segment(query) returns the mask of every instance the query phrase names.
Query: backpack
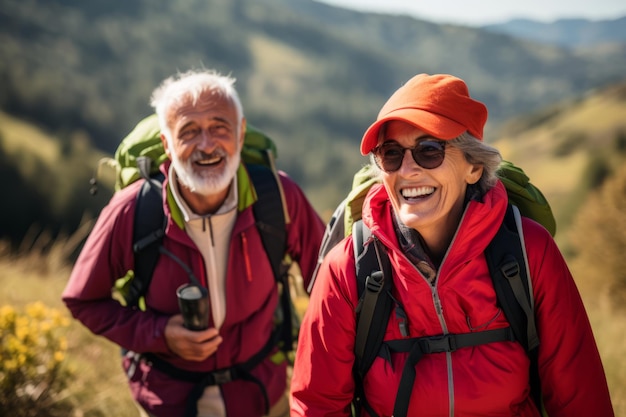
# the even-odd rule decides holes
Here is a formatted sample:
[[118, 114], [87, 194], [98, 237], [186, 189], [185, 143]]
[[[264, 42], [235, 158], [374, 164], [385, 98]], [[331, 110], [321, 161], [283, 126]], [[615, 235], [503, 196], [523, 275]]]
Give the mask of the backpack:
[[[274, 163], [276, 148], [271, 138], [248, 124], [241, 155], [258, 197], [252, 208], [263, 246], [269, 258], [280, 295], [280, 301], [275, 314], [275, 328], [267, 343], [251, 358], [244, 363], [231, 368], [208, 373], [189, 372], [178, 369], [154, 355], [143, 354], [155, 367], [175, 378], [196, 383], [197, 387], [192, 393], [188, 405], [188, 414], [193, 416], [196, 402], [206, 385], [220, 384], [244, 377], [258, 384], [266, 399], [266, 407], [269, 411], [269, 401], [265, 389], [249, 372], [269, 355], [275, 346], [280, 346], [279, 353], [271, 357], [276, 363], [291, 357], [297, 335], [298, 325], [289, 289], [289, 277], [290, 259], [286, 254], [286, 223], [288, 219], [281, 187]], [[135, 259], [135, 270], [115, 282], [114, 297], [124, 305], [145, 310], [144, 295], [151, 281], [152, 273], [161, 254], [169, 255], [185, 270], [193, 283], [200, 285], [190, 268], [168, 253], [161, 245], [167, 221], [162, 208], [162, 183], [164, 178], [158, 167], [167, 159], [160, 137], [160, 129], [157, 115], [151, 115], [144, 119], [122, 140], [115, 153], [114, 159], [108, 158], [99, 162], [98, 169], [106, 164], [115, 168], [115, 192], [140, 179], [145, 180], [136, 196], [137, 201], [133, 234], [133, 248]], [[98, 171], [91, 181], [92, 193], [96, 192]]]
[[353, 415], [360, 415], [360, 410], [364, 408], [370, 415], [375, 416], [364, 395], [362, 381], [377, 355], [390, 359], [391, 352], [410, 352], [401, 378], [393, 414], [397, 416], [406, 416], [412, 388], [415, 377], [415, 365], [424, 354], [439, 352], [450, 352], [459, 348], [505, 340], [514, 340], [523, 345], [530, 360], [529, 372], [532, 398], [541, 412], [542, 407], [537, 355], [539, 342], [535, 325], [533, 296], [521, 225], [521, 215], [537, 220], [554, 235], [556, 224], [550, 206], [540, 190], [530, 183], [523, 170], [504, 160], [498, 173], [506, 188], [510, 203], [502, 224], [485, 252], [498, 303], [510, 324], [508, 328], [487, 331], [405, 339], [383, 342], [384, 334], [390, 314], [395, 313], [400, 322], [401, 332], [405, 335], [406, 315], [401, 307], [390, 295], [392, 282], [391, 267], [385, 248], [360, 220], [363, 200], [371, 187], [377, 181], [369, 164], [355, 174], [352, 190], [331, 216], [319, 251], [317, 267], [308, 290], [310, 294], [318, 270], [327, 252], [347, 235], [352, 233], [359, 301], [356, 310], [355, 364], [353, 371], [356, 384], [353, 406]]

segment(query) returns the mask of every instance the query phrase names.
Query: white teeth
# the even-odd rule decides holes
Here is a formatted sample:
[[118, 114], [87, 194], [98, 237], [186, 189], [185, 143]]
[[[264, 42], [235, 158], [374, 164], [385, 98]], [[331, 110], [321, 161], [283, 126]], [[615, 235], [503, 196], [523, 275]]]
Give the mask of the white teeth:
[[203, 165], [208, 165], [217, 163], [222, 159], [219, 157], [215, 157], [215, 158], [200, 160], [196, 161], [198, 164]]
[[415, 188], [410, 188], [402, 189], [401, 192], [403, 197], [407, 198], [411, 198], [420, 197], [431, 194], [435, 191], [435, 187], [417, 187]]

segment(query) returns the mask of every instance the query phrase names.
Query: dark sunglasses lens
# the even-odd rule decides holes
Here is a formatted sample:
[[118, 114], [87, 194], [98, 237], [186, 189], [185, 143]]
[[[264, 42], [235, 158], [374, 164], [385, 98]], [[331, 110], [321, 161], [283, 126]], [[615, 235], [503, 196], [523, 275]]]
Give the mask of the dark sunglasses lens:
[[411, 151], [413, 158], [417, 164], [426, 169], [433, 169], [439, 167], [442, 163], [445, 157], [445, 143], [438, 141], [434, 141], [426, 140], [421, 142], [414, 148]]
[[[445, 142], [430, 140], [424, 140], [416, 145], [414, 148], [410, 148], [412, 156], [416, 163], [423, 168], [428, 169], [433, 169], [439, 167], [442, 163], [445, 157]], [[401, 167], [406, 148], [404, 148], [396, 143], [382, 144], [374, 153], [375, 161], [379, 168], [387, 172], [392, 172], [396, 171]]]
[[392, 172], [398, 170], [401, 166], [404, 155], [405, 149], [398, 145], [391, 145], [387, 146], [383, 145], [376, 154], [375, 160], [380, 168], [387, 172]]

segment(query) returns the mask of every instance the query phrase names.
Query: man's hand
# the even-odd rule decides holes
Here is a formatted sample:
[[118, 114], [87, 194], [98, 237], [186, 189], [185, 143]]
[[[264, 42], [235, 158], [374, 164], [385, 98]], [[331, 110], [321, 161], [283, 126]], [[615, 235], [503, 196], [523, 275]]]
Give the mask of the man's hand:
[[217, 329], [211, 328], [200, 331], [193, 331], [188, 329], [183, 326], [183, 318], [181, 314], [170, 317], [165, 329], [165, 336], [166, 342], [170, 350], [185, 360], [194, 361], [202, 361], [215, 353], [218, 347], [222, 343], [222, 338], [219, 334]]

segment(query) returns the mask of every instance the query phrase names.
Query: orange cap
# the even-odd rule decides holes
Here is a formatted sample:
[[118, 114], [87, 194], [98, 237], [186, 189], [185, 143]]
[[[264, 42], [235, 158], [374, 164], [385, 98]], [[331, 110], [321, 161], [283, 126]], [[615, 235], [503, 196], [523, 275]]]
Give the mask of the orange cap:
[[464, 81], [451, 75], [443, 74], [430, 75], [426, 74], [420, 74], [415, 76], [393, 94], [379, 112], [376, 122], [369, 127], [363, 136], [360, 149], [363, 155], [367, 155], [378, 143], [380, 127], [386, 122], [394, 120], [404, 121], [439, 139], [446, 140], [454, 139], [466, 131], [480, 140], [483, 138], [483, 129], [487, 119], [488, 113], [486, 106], [482, 103], [471, 98], [467, 86]]

